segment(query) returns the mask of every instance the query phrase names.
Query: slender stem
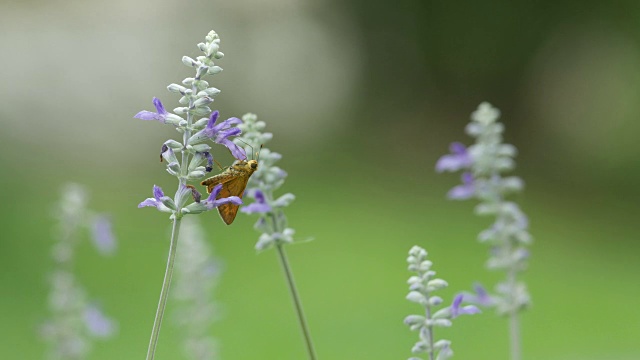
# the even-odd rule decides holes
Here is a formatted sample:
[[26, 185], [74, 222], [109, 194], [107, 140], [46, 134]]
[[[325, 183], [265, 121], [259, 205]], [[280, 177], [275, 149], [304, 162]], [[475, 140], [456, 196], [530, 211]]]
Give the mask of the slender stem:
[[507, 274], [508, 282], [510, 290], [511, 302], [512, 309], [509, 315], [509, 334], [510, 340], [511, 360], [521, 360], [520, 332], [518, 311], [515, 307], [515, 299], [513, 299], [515, 291], [516, 283], [516, 273], [515, 269], [511, 268]]
[[174, 219], [169, 252], [160, 298], [154, 322], [146, 360], [153, 360], [155, 355], [160, 329], [163, 318], [171, 282], [175, 259], [177, 242], [178, 238], [181, 219], [175, 215]]
[[301, 301], [294, 281], [293, 276], [283, 245], [279, 242], [276, 246], [284, 273], [285, 273], [288, 285], [294, 304], [303, 335], [305, 340], [308, 354], [310, 360], [315, 360], [317, 359], [308, 327], [302, 307]]
[[[433, 346], [434, 345], [433, 336], [433, 326], [429, 325], [427, 331], [428, 331], [429, 351], [428, 350], [429, 358], [430, 360], [434, 360], [435, 358]], [[431, 308], [429, 304], [429, 303], [425, 306], [426, 312], [426, 318], [429, 322], [431, 319]], [[427, 294], [427, 298], [428, 300], [428, 296]]]
[[511, 360], [520, 360], [521, 356], [520, 343], [520, 337], [519, 322], [518, 313], [514, 312], [510, 314], [509, 320], [510, 336], [511, 356]]

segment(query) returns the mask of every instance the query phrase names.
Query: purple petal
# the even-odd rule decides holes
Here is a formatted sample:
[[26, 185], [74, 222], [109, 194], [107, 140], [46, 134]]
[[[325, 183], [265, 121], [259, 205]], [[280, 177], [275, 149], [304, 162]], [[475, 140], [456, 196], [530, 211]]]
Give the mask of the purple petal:
[[451, 153], [443, 156], [439, 159], [436, 165], [436, 172], [450, 171], [454, 172], [464, 168], [469, 168], [472, 164], [472, 160], [466, 149], [464, 145], [460, 143], [455, 142], [450, 145], [450, 149]]
[[115, 325], [112, 320], [106, 317], [98, 307], [93, 305], [90, 305], [85, 309], [84, 314], [85, 325], [86, 325], [89, 332], [98, 337], [107, 337], [111, 335], [115, 332]]
[[232, 126], [232, 125], [241, 124], [242, 122], [243, 121], [238, 118], [234, 117], [232, 117], [213, 127], [213, 131], [217, 132], [221, 130], [226, 129]]
[[458, 314], [461, 315], [467, 314], [468, 315], [476, 314], [481, 313], [481, 310], [477, 307], [473, 305], [468, 305], [461, 308]]
[[220, 142], [221, 140], [226, 139], [232, 136], [236, 136], [242, 133], [240, 129], [236, 127], [231, 128], [219, 131], [216, 136], [216, 142]]
[[138, 113], [133, 117], [144, 120], [156, 120], [160, 121], [161, 120], [161, 116], [157, 113], [144, 110]]
[[213, 168], [213, 157], [211, 153], [207, 151], [208, 152], [204, 152], [203, 154], [207, 160], [207, 163], [206, 172], [211, 172]]
[[138, 208], [147, 207], [158, 207], [161, 203], [157, 200], [154, 198], [148, 198], [142, 202], [138, 205]]
[[241, 148], [231, 141], [227, 139], [224, 139], [217, 143], [219, 143], [225, 145], [231, 152], [234, 157], [239, 160], [245, 160], [247, 157], [244, 149]]
[[264, 194], [261, 190], [257, 189], [256, 190], [253, 195], [253, 196], [256, 200], [257, 203], [264, 204], [266, 203], [266, 200]]
[[218, 199], [215, 201], [215, 207], [219, 206], [223, 204], [231, 203], [237, 205], [242, 205], [243, 203], [241, 199], [237, 196], [231, 196], [229, 197]]
[[166, 115], [167, 113], [167, 112], [164, 107], [160, 100], [158, 98], [154, 97], [153, 99], [153, 103], [156, 108], [158, 114], [162, 115]]
[[457, 294], [450, 308], [451, 312], [452, 319], [460, 315], [469, 314], [473, 314], [480, 313], [480, 310], [475, 306], [471, 305], [465, 306], [461, 308], [460, 306], [463, 300], [464, 296], [463, 294]]
[[465, 154], [466, 152], [466, 146], [463, 144], [459, 142], [452, 142], [449, 148], [451, 153], [456, 155]]
[[214, 128], [215, 123], [216, 123], [219, 116], [219, 111], [216, 110], [211, 113], [211, 114], [208, 122], [206, 126], [206, 130], [207, 129], [213, 130]]
[[161, 102], [158, 98], [154, 97], [153, 99], [153, 103], [157, 110], [157, 112], [152, 112], [144, 110], [138, 113], [133, 117], [138, 119], [147, 120], [156, 120], [162, 123], [165, 123], [167, 112]]
[[459, 295], [456, 295], [452, 304], [452, 309], [458, 310], [462, 302], [464, 297], [462, 294], [457, 294]]
[[463, 184], [468, 185], [474, 184], [473, 183], [473, 179], [474, 181], [473, 174], [470, 172], [464, 172], [461, 177]]
[[459, 200], [463, 200], [471, 198], [475, 193], [475, 187], [473, 175], [469, 172], [464, 172], [461, 177], [463, 184], [455, 187], [450, 190], [447, 195], [449, 199]]
[[116, 242], [115, 237], [112, 231], [112, 225], [108, 218], [104, 215], [100, 215], [95, 218], [92, 228], [93, 239], [96, 247], [101, 254], [106, 255], [110, 255], [114, 253], [116, 246]]
[[454, 200], [465, 200], [471, 198], [475, 193], [475, 186], [471, 185], [459, 185], [453, 188], [448, 192], [447, 197]]
[[257, 213], [267, 213], [271, 211], [271, 207], [267, 204], [265, 203], [255, 202], [247, 206], [245, 206], [239, 211], [241, 211], [248, 214]]
[[155, 199], [159, 201], [160, 201], [163, 196], [164, 198], [164, 194], [162, 190], [159, 186], [155, 185], [154, 184], [153, 190], [153, 194]]
[[464, 297], [464, 295], [460, 294], [455, 296], [454, 300], [451, 306], [450, 306], [452, 317], [453, 318], [457, 317], [459, 315], [460, 307], [461, 304]]
[[214, 187], [206, 201], [209, 202], [215, 202], [216, 198], [220, 192], [222, 188], [222, 184], [219, 184]]

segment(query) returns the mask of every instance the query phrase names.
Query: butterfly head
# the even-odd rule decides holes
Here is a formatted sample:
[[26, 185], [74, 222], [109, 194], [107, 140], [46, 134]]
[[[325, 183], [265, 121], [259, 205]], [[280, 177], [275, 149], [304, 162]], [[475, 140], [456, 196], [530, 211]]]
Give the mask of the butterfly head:
[[242, 161], [238, 161], [232, 166], [237, 170], [245, 172], [252, 173], [256, 171], [258, 167], [258, 162], [255, 160], [240, 160]]

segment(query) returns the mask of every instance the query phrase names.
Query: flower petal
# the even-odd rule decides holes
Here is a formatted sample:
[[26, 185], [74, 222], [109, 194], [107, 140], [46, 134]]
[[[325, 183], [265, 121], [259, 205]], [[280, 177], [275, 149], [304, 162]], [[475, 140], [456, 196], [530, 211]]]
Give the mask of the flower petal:
[[447, 195], [448, 199], [459, 200], [465, 200], [471, 198], [475, 193], [475, 186], [471, 185], [458, 185], [450, 190]]
[[159, 201], [161, 200], [161, 198], [165, 196], [162, 190], [159, 186], [155, 185], [154, 184], [153, 190], [153, 194], [155, 199]]
[[160, 121], [161, 120], [161, 116], [157, 113], [144, 110], [136, 114], [134, 117], [143, 120], [156, 120]]
[[219, 112], [217, 109], [210, 114], [210, 117], [206, 127], [209, 128], [213, 128], [219, 116]]
[[159, 115], [166, 115], [167, 113], [167, 112], [164, 107], [160, 100], [158, 98], [154, 97], [153, 99], [153, 103]]
[[228, 119], [217, 125], [213, 126], [212, 130], [213, 129], [216, 133], [217, 132], [221, 130], [226, 129], [232, 126], [232, 125], [241, 124], [242, 122], [243, 121], [238, 118], [234, 117]]
[[148, 198], [146, 199], [138, 205], [138, 208], [147, 207], [159, 207], [157, 206], [161, 203], [159, 201], [154, 198]]
[[215, 202], [216, 198], [220, 192], [222, 188], [223, 184], [219, 184], [215, 186], [208, 197], [206, 201], [209, 202]]
[[225, 145], [231, 152], [234, 157], [239, 160], [245, 160], [247, 157], [244, 149], [241, 148], [231, 141], [227, 139], [224, 139], [218, 142], [219, 143]]
[[116, 242], [115, 237], [112, 231], [112, 226], [111, 222], [108, 217], [103, 215], [99, 215], [95, 217], [92, 226], [92, 232], [94, 243], [99, 252], [104, 255], [109, 255], [113, 254], [116, 248]]
[[457, 155], [466, 153], [466, 146], [463, 144], [459, 142], [452, 142], [449, 148], [451, 153]]
[[268, 204], [264, 203], [255, 202], [251, 204], [243, 207], [240, 211], [248, 214], [257, 213], [269, 213], [267, 212], [271, 211], [271, 207]]
[[241, 134], [241, 130], [240, 129], [236, 127], [232, 127], [232, 128], [221, 130], [216, 134], [216, 142], [220, 143], [219, 142], [223, 139], [226, 139], [232, 136], [236, 136]]

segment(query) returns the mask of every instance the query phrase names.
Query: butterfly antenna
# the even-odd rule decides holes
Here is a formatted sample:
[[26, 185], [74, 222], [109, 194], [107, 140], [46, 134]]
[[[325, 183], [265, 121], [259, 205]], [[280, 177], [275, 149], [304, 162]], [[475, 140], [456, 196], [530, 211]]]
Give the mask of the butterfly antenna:
[[224, 170], [224, 169], [217, 160], [214, 159], [214, 161], [219, 168], [220, 170]]
[[262, 145], [261, 143], [259, 151], [256, 154], [256, 161], [259, 161], [259, 156], [261, 151], [263, 147], [263, 143]]
[[247, 146], [251, 148], [252, 156], [254, 151], [254, 150], [252, 146], [246, 142], [241, 139], [235, 138], [239, 141], [243, 143]]

